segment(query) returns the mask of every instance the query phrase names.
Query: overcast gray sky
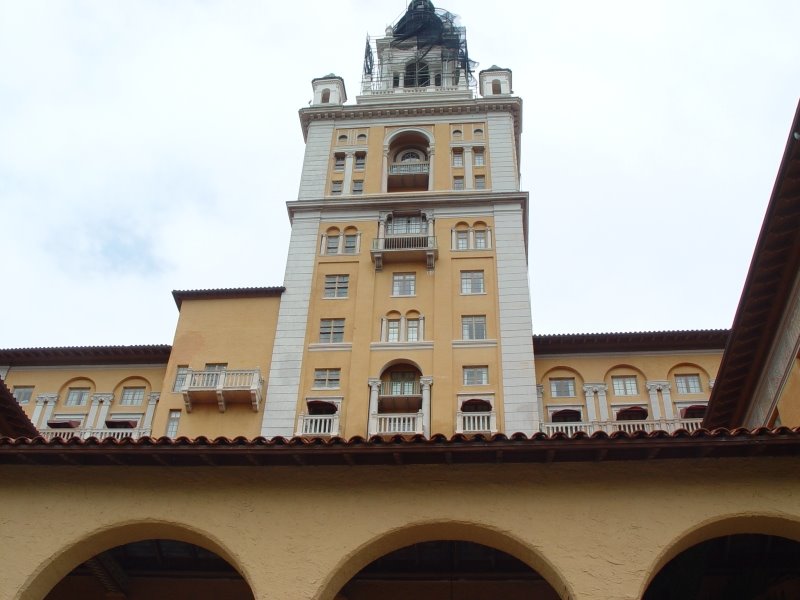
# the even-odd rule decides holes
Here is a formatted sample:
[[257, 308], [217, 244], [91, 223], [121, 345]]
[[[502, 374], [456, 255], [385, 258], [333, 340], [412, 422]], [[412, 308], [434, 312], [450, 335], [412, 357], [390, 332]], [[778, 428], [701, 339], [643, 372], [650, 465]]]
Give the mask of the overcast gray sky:
[[[332, 72], [344, 76], [352, 104], [358, 91], [365, 33], [379, 34], [403, 12], [406, 2], [358, 0], [279, 2], [238, 0], [0, 1], [0, 243], [5, 289], [0, 298], [0, 347], [109, 344], [171, 343], [177, 314], [170, 290], [282, 284], [289, 231], [284, 202], [296, 198], [304, 146], [296, 111], [311, 100], [310, 79]], [[438, 5], [459, 15], [467, 30], [470, 55], [483, 69], [495, 64], [513, 69], [514, 92], [524, 99], [522, 188], [531, 192], [530, 263], [535, 333], [552, 333], [729, 327], [800, 94], [800, 3], [796, 1], [605, 1], [496, 2], [449, 0]]]

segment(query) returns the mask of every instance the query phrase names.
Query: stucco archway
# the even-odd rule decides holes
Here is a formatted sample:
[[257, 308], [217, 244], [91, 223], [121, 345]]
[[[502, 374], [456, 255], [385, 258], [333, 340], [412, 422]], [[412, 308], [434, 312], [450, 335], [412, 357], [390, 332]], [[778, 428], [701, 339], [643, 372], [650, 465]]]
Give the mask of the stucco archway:
[[40, 600], [46, 597], [55, 586], [75, 568], [90, 559], [110, 549], [131, 543], [147, 540], [174, 540], [200, 547], [217, 555], [234, 568], [252, 591], [253, 587], [250, 579], [243, 570], [233, 554], [211, 535], [201, 529], [188, 525], [154, 520], [142, 522], [123, 522], [90, 532], [60, 548], [36, 568], [25, 584], [19, 597], [23, 600]]
[[466, 522], [434, 522], [413, 524], [377, 535], [357, 548], [342, 559], [321, 587], [315, 598], [319, 600], [334, 600], [345, 585], [363, 569], [374, 561], [397, 550], [420, 543], [442, 540], [452, 540], [470, 542], [495, 549], [519, 560], [538, 573], [556, 592], [560, 598], [568, 598], [574, 595], [570, 588], [552, 564], [534, 548], [527, 545], [521, 540], [505, 531], [501, 531], [481, 524]]
[[638, 597], [642, 598], [661, 571], [675, 558], [690, 549], [708, 541], [729, 536], [752, 534], [757, 534], [792, 540], [800, 543], [800, 518], [792, 516], [749, 513], [719, 516], [699, 524], [683, 532], [667, 544], [659, 555], [649, 572], [639, 592]]

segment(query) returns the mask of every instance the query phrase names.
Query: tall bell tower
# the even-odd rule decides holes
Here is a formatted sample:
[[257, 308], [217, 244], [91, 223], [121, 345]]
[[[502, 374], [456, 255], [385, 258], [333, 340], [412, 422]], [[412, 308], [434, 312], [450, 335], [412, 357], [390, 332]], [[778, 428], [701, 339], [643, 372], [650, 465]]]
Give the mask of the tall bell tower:
[[313, 103], [299, 112], [306, 150], [297, 200], [287, 202], [292, 232], [262, 427], [263, 436], [318, 435], [363, 435], [538, 432], [541, 417], [535, 382], [527, 259], [528, 193], [519, 191], [519, 154], [523, 102], [512, 94], [512, 71], [494, 66], [476, 75], [467, 50], [466, 32], [453, 14], [435, 7], [429, 0], [413, 0], [404, 15], [380, 37], [367, 39], [361, 88], [354, 105], [348, 105], [344, 81], [333, 73], [313, 80]]

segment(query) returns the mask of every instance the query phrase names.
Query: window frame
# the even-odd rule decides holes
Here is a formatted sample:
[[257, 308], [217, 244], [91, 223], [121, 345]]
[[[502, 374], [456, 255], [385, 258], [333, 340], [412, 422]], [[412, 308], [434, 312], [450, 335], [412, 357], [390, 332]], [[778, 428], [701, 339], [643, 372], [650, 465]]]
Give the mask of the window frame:
[[681, 373], [674, 376], [675, 377], [676, 389], [678, 394], [686, 395], [691, 394], [698, 394], [703, 392], [702, 385], [702, 381], [699, 373]]
[[[140, 406], [144, 403], [144, 399], [146, 390], [145, 386], [125, 386], [121, 391], [119, 405], [122, 406]], [[129, 395], [128, 392], [134, 392], [133, 397], [131, 398], [125, 398]]]
[[473, 165], [477, 167], [485, 167], [485, 153], [483, 149], [479, 149], [475, 148], [477, 149], [473, 149]]
[[[89, 396], [90, 388], [86, 387], [77, 387], [73, 388], [68, 388], [67, 396], [64, 402], [64, 406], [78, 407], [87, 405]], [[75, 400], [72, 400], [73, 394], [78, 392], [82, 392], [81, 396]]]
[[456, 148], [452, 150], [452, 159], [451, 163], [454, 168], [462, 168], [465, 166], [464, 161], [464, 153], [463, 149]]
[[465, 187], [465, 182], [463, 176], [453, 176], [453, 190], [458, 191], [464, 191]]
[[343, 192], [343, 180], [331, 180], [331, 195], [341, 195]]
[[342, 152], [338, 152], [334, 154], [334, 172], [342, 172], [345, 170], [346, 160], [346, 154]]
[[189, 369], [188, 365], [178, 365], [176, 368], [176, 374], [172, 389], [173, 393], [180, 393], [182, 388], [185, 384]]
[[319, 336], [319, 343], [325, 344], [342, 343], [344, 339], [345, 318], [324, 318], [320, 319]]
[[349, 274], [324, 274], [323, 289], [323, 298], [328, 299], [334, 299], [347, 298], [349, 293]]
[[363, 194], [364, 190], [364, 180], [353, 180], [352, 184], [352, 188], [351, 192], [355, 195], [359, 195]]
[[173, 409], [168, 412], [167, 420], [165, 428], [165, 437], [172, 438], [176, 438], [181, 418], [182, 410], [178, 409]]
[[486, 190], [486, 180], [485, 175], [479, 174], [474, 176], [474, 189], [479, 190]]
[[462, 381], [464, 386], [469, 386], [488, 385], [488, 365], [471, 365], [462, 367]]
[[466, 340], [475, 341], [488, 339], [487, 332], [487, 328], [486, 315], [462, 315], [461, 320], [461, 324], [462, 340]]
[[[33, 393], [35, 386], [29, 386], [25, 385], [21, 386], [16, 386], [16, 384], [13, 388], [12, 394], [19, 405], [25, 405], [29, 404], [33, 397]], [[19, 392], [27, 392], [27, 394], [21, 394], [27, 397], [23, 399], [18, 396]]]
[[416, 272], [396, 272], [392, 274], [392, 297], [412, 297], [416, 296]]
[[340, 389], [341, 383], [341, 368], [315, 368], [314, 373], [313, 389]]
[[[484, 270], [462, 270], [460, 273], [460, 291], [461, 295], [480, 295], [486, 293], [485, 282], [485, 274]], [[479, 290], [475, 289], [477, 282]]]
[[[639, 396], [638, 379], [637, 375], [614, 375], [611, 377], [612, 389], [615, 396]], [[628, 385], [632, 382], [633, 384], [632, 388]], [[621, 383], [618, 387], [617, 383]]]
[[[575, 377], [549, 377], [550, 389], [550, 396], [553, 398], [576, 398]], [[565, 390], [559, 390], [559, 384], [563, 384], [567, 384], [567, 389]], [[567, 393], [561, 393], [562, 391], [566, 391]]]

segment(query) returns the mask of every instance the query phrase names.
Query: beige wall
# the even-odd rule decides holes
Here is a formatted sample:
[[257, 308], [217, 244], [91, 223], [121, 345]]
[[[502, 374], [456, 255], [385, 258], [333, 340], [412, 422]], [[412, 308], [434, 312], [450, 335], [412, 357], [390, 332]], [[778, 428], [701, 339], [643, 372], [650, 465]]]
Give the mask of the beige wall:
[[[224, 436], [228, 437], [245, 436], [251, 438], [259, 435], [263, 410], [263, 398], [270, 369], [280, 297], [184, 300], [181, 307], [171, 354], [166, 371], [164, 388], [153, 425], [154, 436], [164, 435], [170, 410], [182, 410], [178, 435], [192, 437], [203, 435], [210, 437]], [[192, 402], [192, 412], [187, 415], [182, 394], [173, 391], [178, 366], [186, 366], [194, 370], [202, 370], [208, 363], [226, 363], [229, 369], [259, 369], [265, 383], [261, 387], [262, 402], [258, 413], [254, 412], [248, 399], [226, 403], [226, 411], [221, 413], [213, 394], [207, 402]]]
[[797, 458], [755, 458], [519, 465], [274, 468], [202, 468], [0, 467], [0, 481], [15, 483], [0, 487], [0, 539], [0, 599], [41, 599], [70, 569], [102, 550], [139, 539], [171, 538], [199, 544], [221, 555], [241, 571], [258, 599], [304, 598], [330, 600], [353, 575], [376, 558], [410, 544], [433, 539], [460, 539], [485, 544], [515, 556], [538, 570], [563, 598], [575, 600], [638, 599], [657, 570], [680, 551], [707, 538], [734, 533], [765, 533], [800, 540], [800, 483], [795, 475], [800, 464]]
[[778, 408], [778, 412], [777, 416], [781, 425], [791, 427], [795, 427], [800, 426], [800, 359], [796, 358], [788, 379], [785, 385], [782, 389], [777, 404]]

